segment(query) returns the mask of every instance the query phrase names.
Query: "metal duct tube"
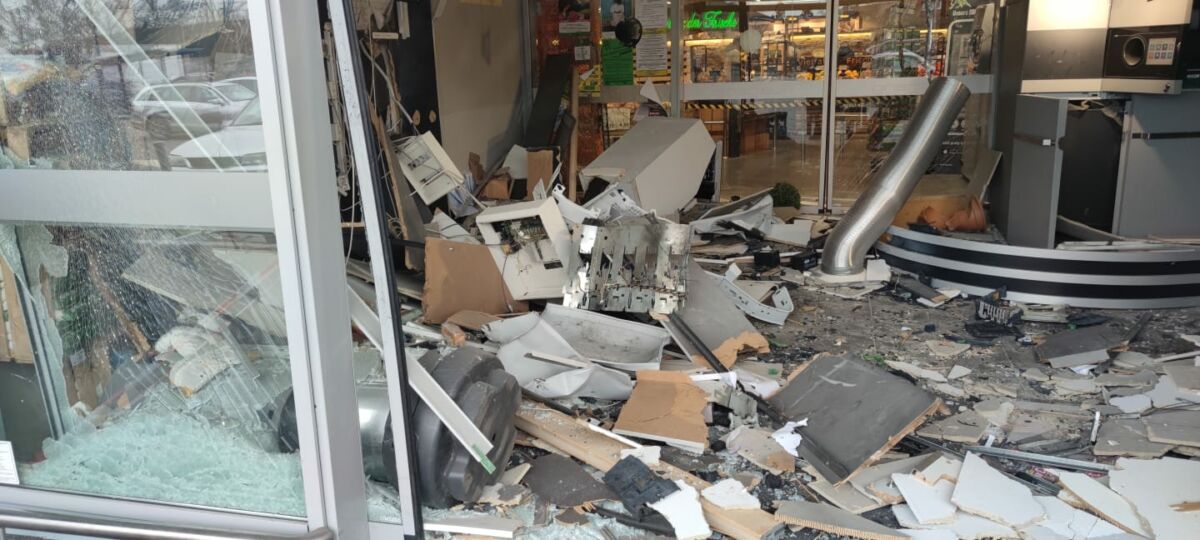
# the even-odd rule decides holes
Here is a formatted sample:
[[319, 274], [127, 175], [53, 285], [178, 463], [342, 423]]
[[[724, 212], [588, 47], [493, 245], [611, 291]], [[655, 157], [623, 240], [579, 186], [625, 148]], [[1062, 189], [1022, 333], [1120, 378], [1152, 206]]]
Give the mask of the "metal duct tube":
[[831, 275], [850, 275], [865, 271], [865, 254], [885, 231], [910, 196], [916, 185], [939, 151], [941, 143], [970, 94], [965, 85], [955, 79], [938, 78], [932, 80], [900, 140], [879, 170], [873, 183], [858, 199], [830, 234], [825, 246], [820, 266], [821, 272]]

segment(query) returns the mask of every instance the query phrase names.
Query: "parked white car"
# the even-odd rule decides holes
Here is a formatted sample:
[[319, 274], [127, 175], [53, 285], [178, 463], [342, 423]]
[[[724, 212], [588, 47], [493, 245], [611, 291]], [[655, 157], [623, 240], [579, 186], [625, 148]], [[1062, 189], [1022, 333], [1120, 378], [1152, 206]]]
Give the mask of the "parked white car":
[[172, 138], [186, 133], [180, 123], [194, 122], [197, 118], [204, 124], [187, 125], [193, 134], [199, 131], [220, 129], [243, 110], [246, 105], [258, 96], [255, 92], [240, 84], [232, 82], [212, 83], [179, 83], [149, 86], [141, 90], [132, 100], [132, 113], [143, 122], [147, 131], [156, 139]]
[[172, 150], [169, 157], [172, 170], [197, 169], [217, 169], [233, 171], [267, 171], [260, 101], [255, 99], [223, 129], [181, 144]]

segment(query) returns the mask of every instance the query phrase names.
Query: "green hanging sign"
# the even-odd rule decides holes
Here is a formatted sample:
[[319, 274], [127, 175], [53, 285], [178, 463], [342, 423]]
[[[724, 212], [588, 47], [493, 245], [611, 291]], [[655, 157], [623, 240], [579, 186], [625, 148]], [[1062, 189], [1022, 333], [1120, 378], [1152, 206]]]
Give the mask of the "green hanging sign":
[[719, 30], [736, 29], [738, 26], [737, 12], [714, 10], [701, 13], [693, 12], [685, 22], [685, 28], [688, 30]]

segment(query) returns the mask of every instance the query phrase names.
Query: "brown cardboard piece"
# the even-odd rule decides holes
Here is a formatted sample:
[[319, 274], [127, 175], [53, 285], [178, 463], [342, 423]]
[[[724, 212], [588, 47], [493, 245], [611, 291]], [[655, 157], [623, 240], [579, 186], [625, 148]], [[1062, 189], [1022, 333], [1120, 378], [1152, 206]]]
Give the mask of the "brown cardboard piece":
[[426, 277], [422, 301], [424, 321], [432, 324], [441, 323], [451, 316], [465, 310], [494, 314], [525, 312], [529, 309], [527, 303], [514, 300], [508, 290], [487, 246], [457, 242], [429, 237], [426, 241]]
[[692, 451], [701, 452], [707, 447], [708, 429], [703, 417], [703, 411], [707, 404], [707, 394], [693, 383], [688, 375], [680, 372], [658, 371], [638, 371], [636, 384], [630, 398], [622, 409], [613, 431], [619, 434], [660, 441]]
[[554, 150], [546, 149], [544, 150], [530, 150], [527, 154], [527, 172], [525, 200], [532, 200], [534, 189], [541, 180], [548, 193], [551, 188], [551, 182], [553, 178], [554, 168]]

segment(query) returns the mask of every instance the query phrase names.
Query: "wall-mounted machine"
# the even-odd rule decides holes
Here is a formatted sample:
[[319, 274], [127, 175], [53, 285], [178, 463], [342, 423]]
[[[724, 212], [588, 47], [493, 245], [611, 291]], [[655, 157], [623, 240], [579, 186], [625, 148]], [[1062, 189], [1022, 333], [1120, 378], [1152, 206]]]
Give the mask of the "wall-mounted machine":
[[1173, 94], [1180, 92], [1185, 82], [1200, 86], [1200, 6], [1195, 6], [1193, 0], [1112, 0], [1103, 70], [1103, 90], [1114, 92]]
[[[1024, 25], [1022, 61], [1010, 65], [1019, 66], [1021, 93], [1097, 93], [1102, 92], [1176, 94], [1186, 87], [1200, 88], [1200, 7], [1192, 0], [1030, 0], [1014, 22]], [[1012, 43], [1005, 46], [1011, 51], [1020, 50]]]

